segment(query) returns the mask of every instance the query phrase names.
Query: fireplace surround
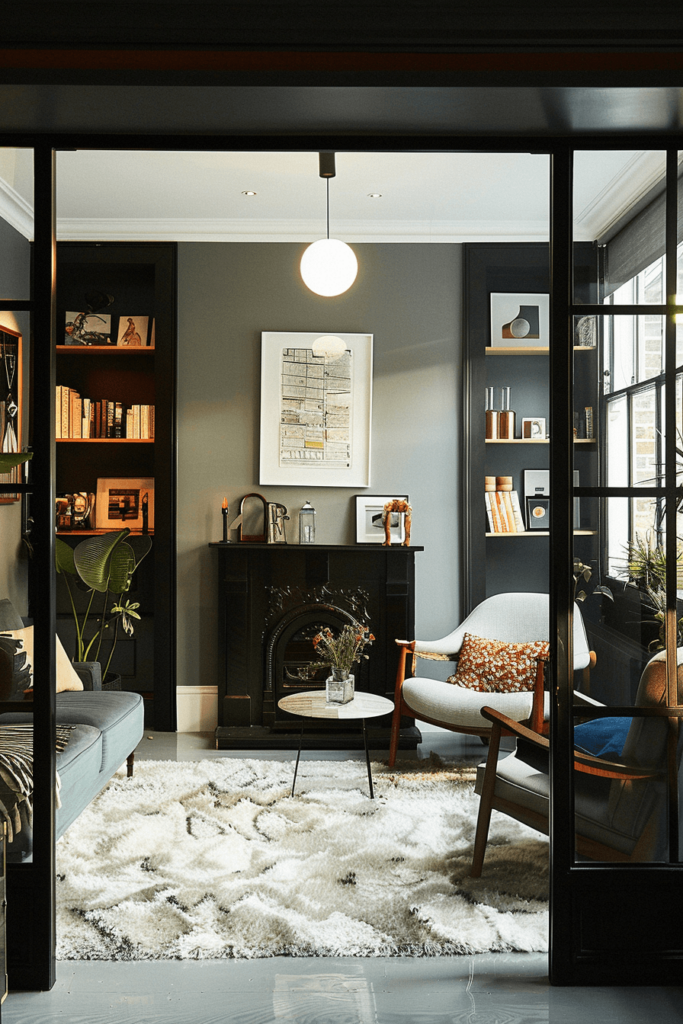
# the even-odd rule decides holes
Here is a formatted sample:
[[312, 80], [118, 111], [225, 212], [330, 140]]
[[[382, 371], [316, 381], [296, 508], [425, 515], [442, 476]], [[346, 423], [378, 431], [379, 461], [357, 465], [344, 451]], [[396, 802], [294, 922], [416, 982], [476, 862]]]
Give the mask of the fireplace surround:
[[[258, 543], [210, 544], [217, 554], [217, 589], [219, 620], [219, 665], [217, 749], [297, 749], [301, 722], [277, 707], [281, 696], [323, 688], [328, 671], [315, 656], [311, 639], [325, 625], [336, 631], [355, 619], [369, 626], [377, 639], [368, 650], [369, 658], [355, 666], [356, 688], [393, 699], [398, 650], [393, 640], [414, 637], [415, 553], [424, 549], [375, 545], [271, 545]], [[306, 746], [321, 749], [352, 749], [363, 745], [356, 725], [317, 719], [305, 724]], [[374, 720], [369, 732], [370, 745], [378, 750], [389, 745], [390, 715]], [[413, 750], [421, 738], [412, 718], [403, 720], [400, 747]]]

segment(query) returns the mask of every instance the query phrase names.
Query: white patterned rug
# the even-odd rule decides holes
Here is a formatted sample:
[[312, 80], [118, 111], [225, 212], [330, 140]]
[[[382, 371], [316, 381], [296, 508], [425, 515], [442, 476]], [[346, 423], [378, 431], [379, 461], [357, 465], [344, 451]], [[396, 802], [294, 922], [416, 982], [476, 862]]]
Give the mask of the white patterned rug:
[[140, 761], [131, 781], [121, 771], [57, 843], [58, 958], [125, 960], [291, 956], [416, 956], [516, 950], [539, 951], [547, 949], [547, 839], [530, 829], [494, 811], [483, 876], [479, 881], [468, 878], [478, 805], [472, 766], [448, 766], [433, 757], [430, 762], [408, 763], [398, 770], [374, 763], [375, 801], [369, 800], [365, 764], [357, 761], [301, 761], [295, 798], [290, 797], [293, 763], [219, 758], [194, 762]]

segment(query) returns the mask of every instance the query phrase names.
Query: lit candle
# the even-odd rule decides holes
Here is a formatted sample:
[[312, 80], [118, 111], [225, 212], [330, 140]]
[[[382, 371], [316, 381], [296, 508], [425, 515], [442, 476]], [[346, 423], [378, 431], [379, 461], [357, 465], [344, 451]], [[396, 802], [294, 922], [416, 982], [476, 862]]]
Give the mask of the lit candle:
[[228, 504], [227, 497], [224, 497], [222, 504], [223, 530], [223, 543], [228, 543], [228, 518], [229, 508]]

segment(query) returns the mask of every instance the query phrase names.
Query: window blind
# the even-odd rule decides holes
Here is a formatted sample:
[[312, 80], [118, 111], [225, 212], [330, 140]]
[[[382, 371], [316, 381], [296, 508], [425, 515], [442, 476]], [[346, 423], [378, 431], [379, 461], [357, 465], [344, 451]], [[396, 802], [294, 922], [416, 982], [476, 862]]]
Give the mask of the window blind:
[[[665, 253], [665, 193], [663, 192], [630, 221], [607, 243], [605, 266], [605, 295], [607, 296], [631, 279]], [[677, 241], [683, 241], [683, 178], [679, 178], [678, 185]]]

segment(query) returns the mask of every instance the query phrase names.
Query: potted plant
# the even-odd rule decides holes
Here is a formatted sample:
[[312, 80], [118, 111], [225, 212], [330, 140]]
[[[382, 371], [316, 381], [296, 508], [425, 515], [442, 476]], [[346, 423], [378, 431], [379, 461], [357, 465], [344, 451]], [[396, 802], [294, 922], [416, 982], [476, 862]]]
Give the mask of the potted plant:
[[[76, 630], [76, 642], [73, 662], [78, 663], [93, 661], [101, 663], [104, 642], [107, 659], [102, 671], [103, 682], [107, 679], [119, 634], [119, 626], [129, 637], [134, 631], [134, 619], [141, 619], [138, 612], [139, 604], [126, 597], [138, 566], [151, 549], [152, 541], [148, 535], [132, 537], [130, 529], [88, 537], [73, 548], [59, 538], [55, 538], [55, 557], [57, 574], [63, 579], [69, 597]], [[79, 612], [74, 599], [74, 588], [87, 593], [87, 604], [85, 611]]]
[[326, 703], [346, 703], [353, 699], [355, 679], [350, 671], [354, 663], [360, 663], [362, 658], [367, 659], [368, 655], [363, 650], [376, 639], [368, 628], [354, 620], [354, 624], [346, 623], [339, 634], [335, 635], [329, 627], [325, 627], [313, 639], [313, 646], [316, 653], [331, 670], [331, 675], [326, 681]]

